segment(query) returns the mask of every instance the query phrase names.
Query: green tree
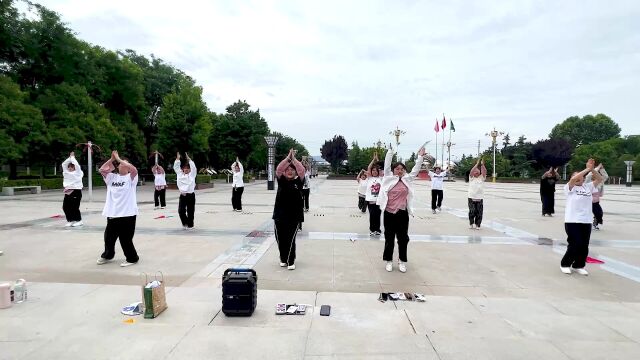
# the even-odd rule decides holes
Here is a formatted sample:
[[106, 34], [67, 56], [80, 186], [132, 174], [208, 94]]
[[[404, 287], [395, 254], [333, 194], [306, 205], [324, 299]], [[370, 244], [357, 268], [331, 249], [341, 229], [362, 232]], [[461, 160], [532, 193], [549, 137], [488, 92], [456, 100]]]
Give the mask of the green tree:
[[335, 135], [332, 139], [326, 140], [320, 150], [322, 156], [326, 161], [330, 163], [336, 173], [338, 173], [340, 164], [344, 161], [348, 159], [348, 146], [346, 141], [344, 137], [340, 135]]
[[559, 167], [565, 165], [571, 158], [573, 149], [570, 143], [566, 140], [558, 138], [559, 139], [550, 139], [538, 141], [532, 148], [532, 154], [533, 158], [539, 166], [543, 168], [554, 167]]
[[0, 75], [0, 152], [2, 155], [2, 162], [10, 164], [10, 178], [14, 179], [16, 176], [16, 162], [19, 160], [34, 160], [36, 154], [41, 153], [48, 141], [46, 134], [46, 130], [42, 115], [38, 108], [25, 103], [27, 94], [21, 91], [18, 85], [6, 76]]
[[178, 152], [189, 152], [192, 158], [200, 164], [206, 163], [206, 157], [209, 151], [209, 136], [212, 129], [211, 121], [208, 110], [202, 99], [202, 88], [195, 86], [182, 86], [178, 92], [169, 94], [164, 99], [164, 106], [158, 118], [158, 141], [161, 152], [172, 155]]
[[563, 138], [569, 141], [574, 147], [580, 144], [585, 145], [607, 140], [613, 138], [618, 138], [622, 129], [610, 118], [602, 113], [596, 115], [587, 115], [582, 117], [574, 116], [568, 118], [563, 122], [554, 126], [549, 136], [551, 138]]

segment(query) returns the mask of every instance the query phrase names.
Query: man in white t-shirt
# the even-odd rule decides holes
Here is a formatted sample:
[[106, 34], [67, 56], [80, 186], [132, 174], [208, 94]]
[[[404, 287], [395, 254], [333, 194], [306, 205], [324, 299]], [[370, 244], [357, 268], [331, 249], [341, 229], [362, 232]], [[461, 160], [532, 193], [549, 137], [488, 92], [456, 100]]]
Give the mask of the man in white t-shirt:
[[428, 173], [431, 180], [431, 188], [432, 186], [431, 195], [432, 197], [431, 202], [432, 213], [436, 214], [436, 209], [439, 213], [441, 210], [441, 206], [443, 198], [443, 183], [446, 176], [447, 172], [442, 170], [440, 166], [436, 165], [433, 170], [434, 171], [429, 170]]
[[[565, 230], [567, 234], [567, 250], [561, 261], [561, 271], [566, 274], [571, 274], [572, 270], [582, 275], [588, 275], [588, 272], [584, 269], [588, 252], [592, 222], [592, 199], [597, 187], [602, 181], [602, 177], [598, 172], [594, 170], [595, 160], [589, 159], [584, 170], [580, 172], [573, 173], [571, 178], [564, 188], [566, 197], [565, 216]], [[590, 173], [592, 174], [593, 182], [585, 183], [584, 176]]]
[[[109, 160], [103, 164], [99, 170], [103, 177], [107, 187], [106, 199], [102, 215], [108, 219], [104, 234], [105, 250], [97, 261], [98, 266], [113, 261], [115, 254], [115, 242], [119, 239], [126, 261], [120, 264], [121, 267], [131, 266], [138, 262], [139, 258], [133, 243], [133, 239], [138, 211], [136, 195], [136, 189], [138, 181], [138, 170], [127, 161], [120, 158], [118, 152], [114, 150]], [[112, 172], [117, 168], [117, 172]]]

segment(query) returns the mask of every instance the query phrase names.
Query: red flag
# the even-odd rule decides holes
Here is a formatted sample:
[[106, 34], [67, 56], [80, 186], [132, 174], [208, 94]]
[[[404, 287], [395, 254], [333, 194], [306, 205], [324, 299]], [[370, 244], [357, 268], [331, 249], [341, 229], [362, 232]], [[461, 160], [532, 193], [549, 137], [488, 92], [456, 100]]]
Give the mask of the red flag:
[[436, 120], [434, 130], [437, 134], [440, 131], [439, 124], [438, 120]]
[[441, 128], [444, 130], [445, 129], [447, 124], [446, 125], [446, 120], [444, 116], [444, 115], [443, 113], [443, 118]]

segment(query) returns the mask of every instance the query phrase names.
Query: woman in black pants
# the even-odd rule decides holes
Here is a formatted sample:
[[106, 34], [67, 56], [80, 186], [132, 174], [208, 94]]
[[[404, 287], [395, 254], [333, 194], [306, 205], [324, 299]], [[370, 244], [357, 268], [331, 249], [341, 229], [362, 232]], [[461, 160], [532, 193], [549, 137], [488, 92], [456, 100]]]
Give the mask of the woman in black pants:
[[556, 168], [550, 167], [548, 171], [544, 173], [541, 179], [540, 186], [540, 193], [542, 205], [542, 216], [548, 215], [552, 217], [555, 212], [554, 208], [555, 200], [555, 185], [560, 178]]
[[301, 193], [303, 185], [303, 179], [305, 175], [305, 169], [301, 162], [297, 160], [293, 149], [292, 148], [286, 158], [279, 163], [276, 169], [276, 176], [278, 183], [278, 188], [275, 201], [273, 215], [275, 235], [279, 250], [281, 267], [286, 267], [290, 270], [295, 270], [296, 248], [295, 240], [300, 224], [304, 221], [303, 204]]
[[62, 163], [63, 175], [63, 184], [65, 197], [63, 203], [63, 208], [67, 221], [66, 227], [75, 227], [83, 225], [80, 209], [80, 205], [82, 197], [82, 192], [83, 184], [82, 180], [84, 175], [79, 164], [75, 158], [74, 152], [71, 152], [69, 157]]
[[391, 164], [394, 152], [393, 149], [389, 149], [385, 157], [384, 168], [384, 176], [382, 180], [382, 188], [377, 201], [380, 209], [384, 209], [385, 245], [383, 255], [383, 259], [386, 263], [385, 269], [389, 272], [393, 270], [392, 260], [393, 256], [395, 239], [397, 238], [398, 245], [399, 261], [398, 265], [400, 272], [406, 272], [407, 253], [407, 249], [409, 240], [408, 232], [409, 220], [409, 215], [413, 215], [413, 181], [419, 173], [425, 153], [425, 149], [421, 148], [418, 153], [415, 165], [410, 173], [406, 174], [406, 166], [402, 163]]
[[380, 223], [381, 217], [381, 209], [377, 204], [377, 200], [380, 192], [382, 180], [379, 167], [378, 166], [378, 156], [376, 151], [372, 160], [367, 169], [367, 187], [365, 195], [365, 199], [369, 213], [369, 236], [381, 236], [381, 230]]
[[[584, 170], [580, 172], [573, 173], [571, 178], [564, 188], [565, 193], [567, 197], [565, 209], [565, 230], [567, 234], [567, 250], [561, 261], [561, 271], [566, 274], [571, 274], [572, 270], [582, 275], [589, 275], [585, 267], [591, 231], [592, 221], [592, 197], [597, 187], [602, 181], [602, 177], [594, 168], [595, 160], [589, 159]], [[588, 173], [592, 174], [593, 182], [586, 183], [584, 177]]]
[[244, 173], [244, 169], [238, 158], [236, 158], [236, 161], [232, 164], [231, 169], [233, 173], [232, 203], [233, 211], [236, 212], [242, 212], [242, 196], [244, 189], [244, 184], [243, 179]]

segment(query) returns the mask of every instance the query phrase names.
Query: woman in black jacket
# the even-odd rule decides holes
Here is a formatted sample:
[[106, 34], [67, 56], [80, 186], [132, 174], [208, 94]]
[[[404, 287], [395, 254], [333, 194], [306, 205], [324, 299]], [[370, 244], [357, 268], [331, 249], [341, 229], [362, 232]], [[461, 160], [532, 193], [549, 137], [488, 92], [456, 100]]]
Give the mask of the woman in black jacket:
[[275, 235], [279, 250], [280, 256], [280, 267], [286, 267], [290, 270], [295, 270], [296, 246], [295, 241], [299, 226], [304, 221], [303, 208], [303, 200], [301, 194], [305, 173], [305, 169], [301, 162], [296, 159], [294, 150], [292, 148], [286, 158], [279, 163], [276, 169], [276, 176], [278, 183], [278, 188], [275, 201], [273, 215]]
[[540, 186], [540, 193], [542, 205], [542, 216], [548, 215], [551, 216], [554, 214], [555, 192], [555, 185], [560, 179], [557, 169], [551, 167], [548, 171], [544, 173], [541, 179]]

